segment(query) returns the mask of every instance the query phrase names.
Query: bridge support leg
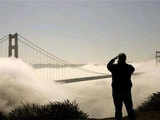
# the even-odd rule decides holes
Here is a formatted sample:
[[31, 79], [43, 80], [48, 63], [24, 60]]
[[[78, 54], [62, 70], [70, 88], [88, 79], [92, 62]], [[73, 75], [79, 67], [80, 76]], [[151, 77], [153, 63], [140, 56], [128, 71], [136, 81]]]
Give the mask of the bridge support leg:
[[9, 58], [10, 57], [14, 55], [15, 58], [18, 58], [18, 34], [16, 33], [14, 34], [9, 34], [9, 41], [8, 54]]
[[160, 51], [156, 51], [156, 55], [155, 56], [156, 60], [156, 64], [160, 62]]

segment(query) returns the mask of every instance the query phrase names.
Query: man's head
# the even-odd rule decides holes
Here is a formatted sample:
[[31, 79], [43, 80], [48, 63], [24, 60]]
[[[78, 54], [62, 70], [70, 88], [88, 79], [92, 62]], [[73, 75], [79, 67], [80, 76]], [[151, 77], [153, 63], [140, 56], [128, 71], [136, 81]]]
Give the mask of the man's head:
[[126, 63], [126, 60], [127, 58], [125, 53], [120, 53], [118, 56], [118, 63], [121, 64]]

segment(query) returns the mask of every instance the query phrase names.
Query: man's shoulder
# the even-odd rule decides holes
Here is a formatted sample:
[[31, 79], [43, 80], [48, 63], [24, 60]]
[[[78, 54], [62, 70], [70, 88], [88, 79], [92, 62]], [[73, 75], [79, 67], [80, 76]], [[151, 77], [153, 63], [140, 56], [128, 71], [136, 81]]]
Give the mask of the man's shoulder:
[[128, 65], [128, 69], [133, 73], [135, 70], [134, 66], [130, 64], [126, 64]]

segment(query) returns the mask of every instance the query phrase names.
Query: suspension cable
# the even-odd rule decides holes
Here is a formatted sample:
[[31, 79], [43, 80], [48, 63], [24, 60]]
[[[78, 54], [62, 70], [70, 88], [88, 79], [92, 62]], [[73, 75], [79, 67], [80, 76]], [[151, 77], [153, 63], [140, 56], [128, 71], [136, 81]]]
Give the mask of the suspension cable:
[[[57, 62], [61, 62], [60, 63], [65, 65], [66, 64], [72, 65], [74, 63], [71, 63], [67, 61], [60, 58], [59, 58], [53, 54], [42, 48], [37, 45], [29, 40], [25, 38], [21, 35], [19, 33], [20, 38], [24, 39], [20, 41], [22, 41], [22, 42], [31, 48], [38, 51], [47, 57], [48, 57], [57, 61]], [[89, 73], [100, 74], [105, 74], [107, 73], [102, 73], [91, 70], [90, 70], [83, 68], [78, 68], [80, 67], [76, 68], [78, 67], [75, 68]]]

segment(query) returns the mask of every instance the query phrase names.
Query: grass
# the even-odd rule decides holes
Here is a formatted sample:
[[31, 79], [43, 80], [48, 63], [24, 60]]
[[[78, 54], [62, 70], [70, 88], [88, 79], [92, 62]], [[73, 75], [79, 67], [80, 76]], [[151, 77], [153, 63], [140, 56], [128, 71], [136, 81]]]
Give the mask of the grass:
[[[25, 104], [16, 108], [6, 115], [0, 112], [0, 120], [114, 120], [114, 118], [93, 119], [89, 119], [87, 114], [80, 110], [77, 103], [74, 101], [75, 102], [71, 102], [68, 100], [61, 102], [50, 102], [50, 103], [45, 105], [31, 104]], [[136, 114], [137, 118], [136, 120], [160, 120], [160, 92], [156, 93], [153, 93], [148, 99], [148, 100], [141, 104], [136, 110]], [[126, 118], [125, 116], [123, 120], [127, 120], [127, 116]]]
[[141, 104], [142, 105], [138, 107], [136, 111], [139, 112], [155, 111], [160, 111], [160, 92], [156, 93], [153, 93], [148, 99], [148, 100]]
[[17, 109], [12, 110], [9, 114], [5, 116], [3, 114], [3, 119], [1, 116], [0, 120], [34, 120], [86, 120], [88, 119], [88, 115], [80, 110], [77, 103], [75, 102], [71, 102], [68, 100], [67, 100], [63, 102], [50, 102], [50, 103], [46, 105], [30, 104], [25, 104], [16, 108]]
[[[156, 93], [154, 93], [149, 97], [148, 98], [148, 99], [141, 104], [135, 111], [136, 111], [136, 115], [137, 119], [135, 120], [160, 120], [160, 92]], [[114, 118], [104, 118], [102, 119], [89, 119], [92, 120], [114, 120]], [[126, 118], [125, 116], [123, 120], [127, 120], [127, 116]]]

